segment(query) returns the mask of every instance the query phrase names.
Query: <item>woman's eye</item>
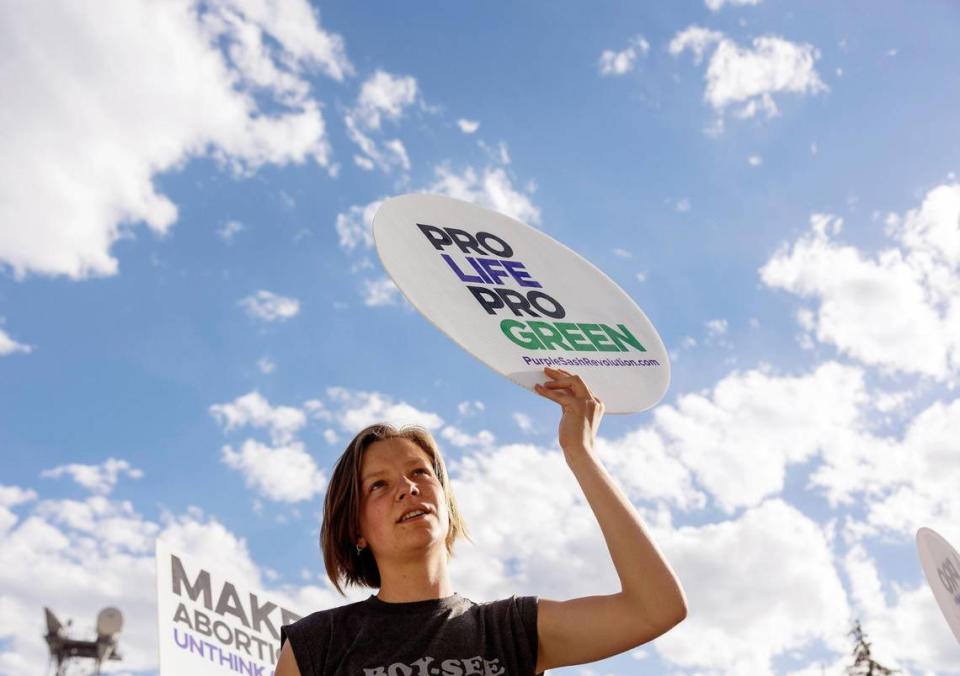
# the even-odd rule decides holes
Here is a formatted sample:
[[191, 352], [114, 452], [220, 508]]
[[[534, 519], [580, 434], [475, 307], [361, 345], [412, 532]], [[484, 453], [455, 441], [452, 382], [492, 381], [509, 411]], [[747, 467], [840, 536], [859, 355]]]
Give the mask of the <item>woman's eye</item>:
[[371, 485], [370, 489], [372, 490], [377, 488], [384, 484], [383, 483], [382, 481], [378, 481]]

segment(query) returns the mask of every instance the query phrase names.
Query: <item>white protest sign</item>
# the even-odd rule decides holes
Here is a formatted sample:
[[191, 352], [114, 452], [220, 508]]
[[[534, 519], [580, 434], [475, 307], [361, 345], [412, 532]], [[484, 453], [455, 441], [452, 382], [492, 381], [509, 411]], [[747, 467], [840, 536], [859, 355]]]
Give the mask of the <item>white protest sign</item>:
[[655, 328], [631, 298], [604, 273], [573, 251], [538, 230], [505, 215], [465, 202], [437, 195], [419, 194], [394, 197], [383, 202], [374, 219], [374, 239], [385, 269], [413, 306], [464, 349], [504, 376], [527, 389], [545, 381], [543, 366], [557, 367], [581, 375], [610, 413], [638, 412], [652, 407], [663, 395], [670, 381], [668, 354]]
[[935, 598], [955, 637], [960, 641], [960, 554], [942, 537], [931, 529], [924, 527], [918, 530], [916, 538], [919, 555], [924, 573]]
[[238, 584], [202, 562], [174, 550], [158, 539], [156, 546], [160, 676], [226, 676], [240, 673], [252, 676], [272, 676], [280, 648], [280, 626], [296, 621], [300, 616], [267, 595]]

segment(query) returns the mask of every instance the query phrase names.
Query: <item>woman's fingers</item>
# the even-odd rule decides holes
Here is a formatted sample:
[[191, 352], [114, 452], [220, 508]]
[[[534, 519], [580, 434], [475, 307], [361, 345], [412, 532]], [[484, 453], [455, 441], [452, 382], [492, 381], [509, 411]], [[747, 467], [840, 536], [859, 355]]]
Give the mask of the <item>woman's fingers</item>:
[[547, 388], [569, 388], [573, 395], [582, 398], [593, 398], [592, 393], [579, 375], [572, 374], [561, 369], [553, 369], [545, 366], [544, 371], [547, 376], [553, 379], [544, 383]]
[[565, 404], [572, 396], [569, 392], [565, 392], [561, 390], [549, 389], [543, 385], [535, 383], [534, 388], [537, 393], [560, 404]]

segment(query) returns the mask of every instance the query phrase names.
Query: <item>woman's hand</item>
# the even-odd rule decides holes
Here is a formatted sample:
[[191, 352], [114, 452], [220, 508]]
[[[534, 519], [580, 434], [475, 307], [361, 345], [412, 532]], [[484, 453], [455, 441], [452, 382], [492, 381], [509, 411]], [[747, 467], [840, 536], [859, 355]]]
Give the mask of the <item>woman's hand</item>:
[[581, 451], [592, 451], [597, 431], [604, 412], [604, 405], [589, 389], [580, 377], [563, 370], [546, 367], [543, 371], [549, 379], [544, 385], [535, 384], [535, 392], [560, 404], [563, 411], [559, 426], [558, 441], [565, 453]]

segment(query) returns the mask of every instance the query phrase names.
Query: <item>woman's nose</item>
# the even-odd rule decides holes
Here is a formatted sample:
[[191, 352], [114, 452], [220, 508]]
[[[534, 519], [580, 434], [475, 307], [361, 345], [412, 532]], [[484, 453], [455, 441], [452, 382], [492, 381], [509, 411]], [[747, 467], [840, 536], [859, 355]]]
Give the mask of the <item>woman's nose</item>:
[[397, 499], [402, 499], [408, 492], [412, 495], [419, 495], [420, 491], [416, 483], [405, 477], [400, 484], [400, 491]]

